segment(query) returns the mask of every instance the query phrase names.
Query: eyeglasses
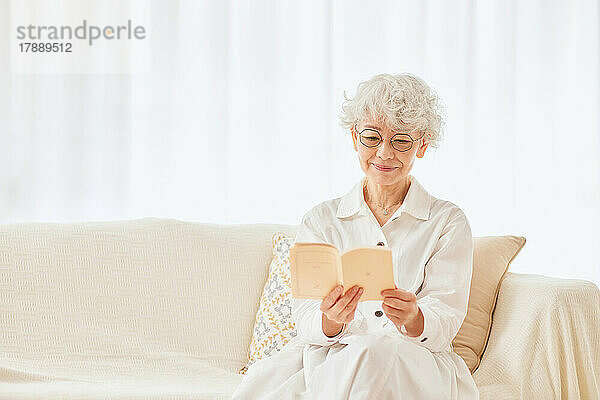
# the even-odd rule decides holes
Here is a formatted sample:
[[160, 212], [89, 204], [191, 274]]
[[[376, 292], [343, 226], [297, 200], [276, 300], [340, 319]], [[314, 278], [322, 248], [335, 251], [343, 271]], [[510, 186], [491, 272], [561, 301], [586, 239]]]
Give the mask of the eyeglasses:
[[[371, 148], [379, 146], [382, 141], [381, 134], [377, 130], [369, 128], [365, 128], [358, 134], [360, 142], [365, 146]], [[415, 140], [408, 134], [395, 134], [390, 140], [393, 148], [398, 151], [403, 152], [407, 151], [411, 149], [414, 142], [419, 141], [422, 137], [423, 139], [424, 133], [420, 138]]]

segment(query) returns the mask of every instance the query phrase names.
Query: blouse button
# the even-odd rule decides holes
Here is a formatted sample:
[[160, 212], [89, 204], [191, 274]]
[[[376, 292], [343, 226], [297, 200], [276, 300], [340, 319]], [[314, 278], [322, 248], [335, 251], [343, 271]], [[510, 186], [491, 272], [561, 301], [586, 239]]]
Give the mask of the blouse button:
[[377, 310], [376, 312], [375, 310], [375, 314], [377, 317], [381, 317], [383, 314], [383, 312], [381, 310]]
[[379, 246], [384, 246], [384, 242], [381, 242], [381, 241], [376, 244]]

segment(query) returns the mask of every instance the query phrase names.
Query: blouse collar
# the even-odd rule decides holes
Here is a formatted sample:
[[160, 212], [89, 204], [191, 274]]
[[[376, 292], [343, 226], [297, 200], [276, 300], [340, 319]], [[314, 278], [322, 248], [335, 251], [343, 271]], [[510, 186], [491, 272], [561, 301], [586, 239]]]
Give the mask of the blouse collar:
[[[412, 175], [408, 176], [411, 183], [403, 203], [398, 209], [392, 217], [392, 219], [396, 219], [403, 211], [419, 219], [428, 220], [430, 217], [431, 197], [416, 178]], [[364, 199], [363, 185], [366, 178], [364, 175], [361, 180], [345, 195], [341, 199], [338, 206], [336, 217], [343, 218], [362, 212], [363, 215], [368, 215], [367, 211], [368, 207]]]

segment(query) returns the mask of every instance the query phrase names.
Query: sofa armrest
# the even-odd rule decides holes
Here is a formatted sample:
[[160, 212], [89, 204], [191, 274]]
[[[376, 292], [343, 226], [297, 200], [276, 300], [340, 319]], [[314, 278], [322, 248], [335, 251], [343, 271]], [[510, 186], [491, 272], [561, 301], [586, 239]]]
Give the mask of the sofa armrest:
[[492, 318], [491, 332], [480, 365], [473, 375], [482, 399], [567, 398], [571, 399], [600, 398], [600, 290], [591, 282], [583, 280], [556, 278], [532, 274], [507, 273], [501, 285], [496, 306]]

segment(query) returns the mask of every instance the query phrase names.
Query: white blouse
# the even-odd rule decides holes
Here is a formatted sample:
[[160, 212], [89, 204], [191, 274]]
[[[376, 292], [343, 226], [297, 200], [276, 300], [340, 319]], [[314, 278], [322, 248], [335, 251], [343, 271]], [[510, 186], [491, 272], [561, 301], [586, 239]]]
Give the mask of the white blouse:
[[424, 316], [424, 331], [417, 337], [409, 337], [404, 328], [401, 333], [382, 310], [382, 301], [360, 301], [352, 321], [335, 337], [327, 337], [322, 330], [321, 300], [307, 299], [292, 299], [292, 316], [295, 322], [298, 339], [306, 344], [328, 346], [355, 332], [384, 332], [390, 335], [402, 335], [408, 340], [425, 347], [434, 352], [453, 351], [451, 344], [466, 316], [472, 272], [473, 252], [473, 243], [470, 225], [463, 211], [454, 203], [436, 198], [428, 193], [413, 175], [409, 175], [410, 186], [403, 203], [390, 219], [381, 227], [364, 200], [363, 187], [364, 177], [344, 196], [322, 202], [313, 207], [303, 216], [300, 228], [295, 238], [295, 242], [320, 242], [333, 244], [342, 252], [356, 247], [379, 245], [388, 246], [392, 251], [395, 284], [399, 288], [416, 293], [417, 303]]

